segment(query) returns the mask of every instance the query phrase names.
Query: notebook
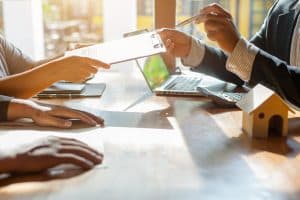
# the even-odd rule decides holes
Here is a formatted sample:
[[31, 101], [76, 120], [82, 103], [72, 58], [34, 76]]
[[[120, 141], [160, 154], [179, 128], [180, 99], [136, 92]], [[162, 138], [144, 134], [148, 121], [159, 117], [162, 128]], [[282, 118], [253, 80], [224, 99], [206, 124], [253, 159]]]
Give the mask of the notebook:
[[87, 83], [83, 84], [65, 83], [59, 83], [61, 84], [65, 84], [65, 87], [61, 88], [62, 87], [58, 87], [63, 90], [56, 90], [59, 88], [55, 87], [55, 90], [51, 89], [53, 87], [51, 87], [47, 89], [49, 91], [37, 94], [35, 97], [40, 98], [74, 98], [93, 97], [101, 97], [104, 92], [106, 87], [106, 83]]
[[197, 91], [197, 87], [202, 79], [200, 76], [194, 76], [181, 74], [179, 75], [171, 75], [168, 70], [167, 66], [163, 59], [161, 55], [157, 54], [159, 55], [154, 55], [138, 59], [136, 59], [137, 64], [143, 75], [149, 87], [155, 94], [160, 95], [167, 95], [190, 96], [203, 96], [203, 94]]
[[85, 84], [69, 83], [62, 82], [58, 82], [56, 83], [42, 91], [40, 94], [78, 94], [82, 92], [85, 87]]

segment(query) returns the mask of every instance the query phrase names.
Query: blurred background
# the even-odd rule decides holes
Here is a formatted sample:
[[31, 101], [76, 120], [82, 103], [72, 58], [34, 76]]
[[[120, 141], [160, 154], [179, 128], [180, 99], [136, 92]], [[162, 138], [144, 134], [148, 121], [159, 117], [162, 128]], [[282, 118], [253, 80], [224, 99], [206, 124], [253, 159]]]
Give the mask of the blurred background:
[[[153, 29], [153, 14], [154, 0], [121, 0], [117, 1], [109, 0], [0, 0], [0, 29], [2, 34], [23, 50], [27, 50], [32, 57], [39, 58], [52, 56], [63, 53], [71, 43], [95, 43], [113, 39], [120, 36], [126, 31], [132, 31], [145, 28], [149, 29]], [[260, 27], [269, 9], [276, 0], [177, 0], [177, 16], [176, 21], [179, 22], [197, 13], [201, 7], [214, 2], [218, 3], [222, 5], [231, 12], [240, 31], [245, 38], [251, 37]], [[202, 31], [202, 26], [191, 25], [185, 26], [182, 30], [205, 40], [205, 36]], [[25, 46], [34, 44], [39, 49], [38, 54]], [[22, 39], [20, 43], [20, 36]]]

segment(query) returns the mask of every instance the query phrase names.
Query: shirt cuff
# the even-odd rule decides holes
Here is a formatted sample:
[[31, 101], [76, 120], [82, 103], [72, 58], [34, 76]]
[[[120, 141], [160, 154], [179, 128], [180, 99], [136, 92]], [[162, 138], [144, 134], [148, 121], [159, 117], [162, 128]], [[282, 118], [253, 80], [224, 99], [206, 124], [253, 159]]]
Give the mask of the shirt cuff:
[[205, 45], [201, 41], [194, 37], [192, 37], [192, 39], [191, 48], [189, 53], [188, 56], [181, 59], [182, 64], [186, 66], [195, 67], [199, 66], [199, 65], [202, 61], [204, 57], [205, 51]]
[[250, 81], [254, 61], [259, 49], [254, 45], [242, 38], [238, 41], [238, 42], [233, 51], [229, 56], [226, 63], [226, 69], [240, 77], [240, 78], [246, 82]]
[[8, 107], [10, 102], [12, 98], [0, 95], [0, 122], [5, 121], [7, 121], [7, 117]]

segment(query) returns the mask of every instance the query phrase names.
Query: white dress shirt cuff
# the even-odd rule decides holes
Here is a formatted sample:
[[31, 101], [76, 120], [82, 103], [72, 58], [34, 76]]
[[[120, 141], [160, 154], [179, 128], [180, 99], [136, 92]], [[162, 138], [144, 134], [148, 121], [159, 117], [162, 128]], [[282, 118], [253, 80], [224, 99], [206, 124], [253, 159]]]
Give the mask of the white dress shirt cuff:
[[194, 37], [192, 37], [192, 39], [191, 48], [189, 53], [187, 57], [182, 58], [181, 61], [183, 65], [192, 67], [196, 67], [202, 62], [205, 52], [205, 45], [201, 41]]
[[254, 45], [242, 38], [238, 41], [238, 42], [233, 51], [229, 56], [226, 63], [226, 69], [240, 77], [241, 79], [247, 82], [250, 80], [254, 61], [259, 49]]

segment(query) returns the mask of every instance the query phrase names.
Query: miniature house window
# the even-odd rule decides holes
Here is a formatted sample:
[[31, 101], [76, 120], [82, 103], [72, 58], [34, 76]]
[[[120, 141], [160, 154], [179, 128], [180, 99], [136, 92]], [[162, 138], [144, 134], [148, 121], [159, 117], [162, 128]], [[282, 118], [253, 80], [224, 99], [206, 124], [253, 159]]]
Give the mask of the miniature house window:
[[265, 115], [262, 111], [261, 114], [260, 112], [258, 116], [259, 118], [260, 119], [264, 119], [265, 117]]
[[268, 130], [269, 136], [281, 136], [283, 131], [283, 121], [282, 117], [278, 115], [275, 115], [271, 117], [269, 121], [269, 128]]

